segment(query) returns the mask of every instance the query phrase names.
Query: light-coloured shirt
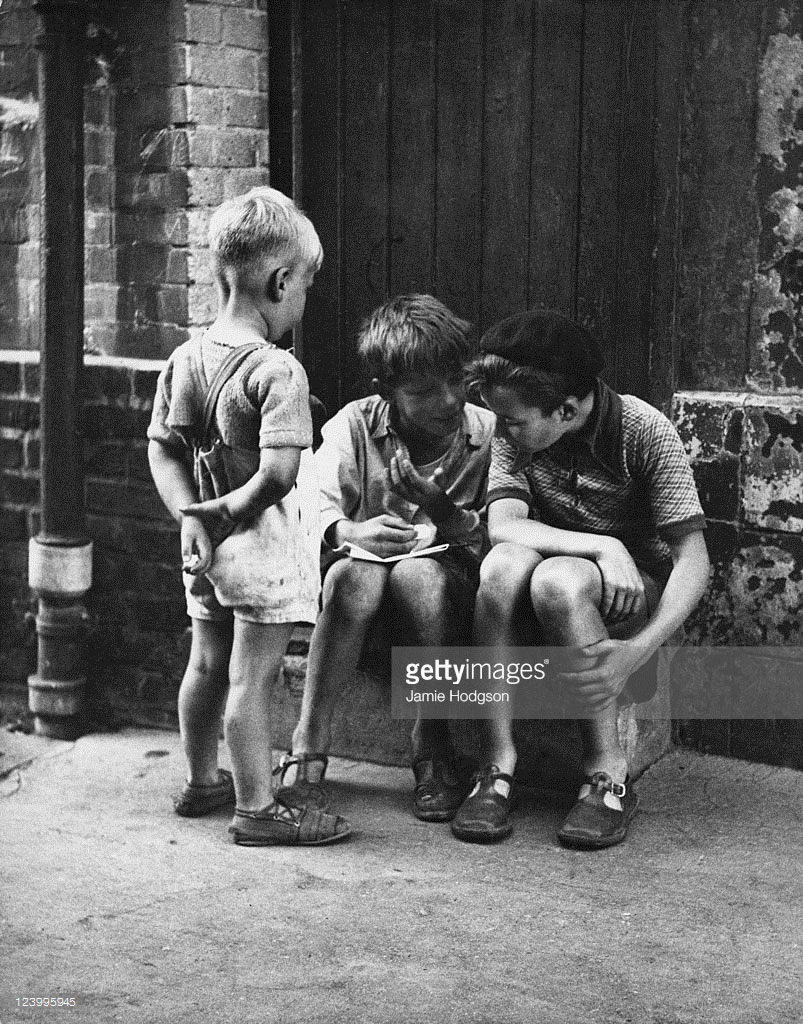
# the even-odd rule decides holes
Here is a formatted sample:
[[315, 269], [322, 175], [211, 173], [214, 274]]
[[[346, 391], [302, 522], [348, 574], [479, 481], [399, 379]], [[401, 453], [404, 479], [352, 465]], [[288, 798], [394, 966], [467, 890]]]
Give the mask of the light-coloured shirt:
[[[317, 480], [311, 450], [312, 430], [307, 379], [304, 369], [291, 354], [267, 342], [249, 356], [223, 386], [216, 406], [215, 421], [223, 442], [230, 447], [255, 451], [264, 448], [293, 447], [303, 448], [296, 482], [285, 497], [242, 524], [215, 549], [212, 565], [207, 574], [214, 587], [216, 601], [223, 607], [257, 609], [261, 622], [314, 622], [318, 613], [320, 536]], [[200, 425], [207, 388], [233, 348], [207, 332], [176, 348], [159, 378], [148, 437], [177, 449], [190, 450]]]
[[[223, 442], [230, 447], [256, 450], [269, 447], [309, 447], [312, 443], [312, 425], [309, 404], [309, 389], [304, 369], [291, 353], [268, 342], [250, 354], [223, 386], [216, 404], [215, 421]], [[217, 372], [234, 347], [208, 332], [192, 338], [174, 350], [159, 378], [148, 437], [170, 445], [192, 447], [192, 430], [201, 422], [206, 393]]]
[[[391, 491], [388, 473], [390, 462], [397, 450], [406, 448], [392, 426], [389, 403], [376, 394], [348, 404], [322, 427], [323, 442], [315, 455], [321, 492], [321, 527], [323, 534], [335, 523], [344, 519], [363, 522], [383, 514], [394, 514], [409, 523], [428, 524], [432, 522], [419, 506]], [[444, 474], [441, 485], [458, 509], [457, 513], [438, 525], [436, 543], [445, 542], [462, 546], [479, 560], [488, 550], [487, 532], [479, 514], [484, 505], [491, 444], [495, 428], [495, 416], [488, 411], [467, 402], [460, 426], [448, 450], [438, 463]], [[418, 469], [430, 475], [432, 464]]]

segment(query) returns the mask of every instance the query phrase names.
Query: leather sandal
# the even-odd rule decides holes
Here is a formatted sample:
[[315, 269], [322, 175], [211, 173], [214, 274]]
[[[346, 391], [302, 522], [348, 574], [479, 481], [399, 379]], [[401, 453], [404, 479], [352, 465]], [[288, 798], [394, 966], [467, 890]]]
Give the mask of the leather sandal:
[[[459, 808], [451, 827], [454, 834], [459, 839], [470, 842], [495, 842], [505, 838], [511, 834], [513, 826], [510, 816], [514, 799], [513, 788], [514, 781], [512, 776], [499, 770], [498, 765], [489, 765], [473, 778], [474, 787]], [[506, 781], [511, 787], [507, 798], [494, 789], [494, 783], [498, 780]]]
[[229, 829], [235, 844], [249, 846], [293, 845], [308, 846], [331, 844], [345, 839], [352, 831], [349, 821], [338, 815], [328, 814], [311, 807], [305, 808], [292, 807], [277, 799], [260, 811], [250, 812], [236, 809]]
[[[563, 845], [579, 849], [600, 849], [620, 843], [625, 839], [629, 824], [638, 809], [638, 797], [628, 776], [623, 784], [614, 782], [607, 773], [598, 772], [586, 778], [577, 800], [558, 833], [558, 838]], [[616, 802], [605, 798], [608, 793], [621, 802], [621, 810], [610, 804]]]
[[175, 813], [184, 817], [198, 817], [203, 816], [218, 808], [235, 802], [235, 791], [231, 773], [223, 769], [218, 769], [218, 782], [205, 785], [194, 784], [186, 781], [181, 792], [174, 796], [173, 805]]
[[450, 762], [434, 759], [420, 758], [414, 762], [412, 768], [416, 783], [413, 798], [413, 812], [420, 820], [428, 822], [444, 822], [452, 820], [465, 797], [469, 786], [464, 782], [447, 780], [455, 778]]
[[295, 753], [289, 752], [283, 756], [273, 775], [279, 775], [282, 784], [286, 773], [291, 766], [304, 766], [310, 763], [317, 762], [322, 763], [321, 781], [312, 782], [297, 773], [296, 778], [290, 786], [281, 785], [276, 794], [277, 798], [289, 806], [301, 808], [308, 807], [327, 812], [331, 805], [330, 796], [322, 783], [328, 764], [328, 756], [318, 753]]

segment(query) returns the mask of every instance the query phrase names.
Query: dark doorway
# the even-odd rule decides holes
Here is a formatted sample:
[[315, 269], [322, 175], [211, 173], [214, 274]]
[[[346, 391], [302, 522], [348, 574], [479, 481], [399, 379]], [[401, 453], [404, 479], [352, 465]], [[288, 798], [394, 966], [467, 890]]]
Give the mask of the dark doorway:
[[274, 0], [270, 4], [272, 182], [295, 195], [318, 226], [327, 260], [310, 296], [300, 349], [314, 389], [333, 411], [363, 390], [352, 348], [360, 320], [384, 298], [403, 291], [430, 291], [480, 328], [526, 307], [551, 306], [582, 319], [604, 343], [609, 363], [608, 378], [618, 388], [661, 402], [672, 390], [681, 53], [679, 4], [671, 0]]

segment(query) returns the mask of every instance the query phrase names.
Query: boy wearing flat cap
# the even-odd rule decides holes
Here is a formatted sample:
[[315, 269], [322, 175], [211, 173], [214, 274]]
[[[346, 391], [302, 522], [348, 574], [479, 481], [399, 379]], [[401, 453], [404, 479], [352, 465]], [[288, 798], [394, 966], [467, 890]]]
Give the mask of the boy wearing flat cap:
[[[469, 369], [470, 381], [497, 417], [487, 498], [489, 536], [494, 547], [483, 563], [475, 616], [475, 644], [493, 646], [538, 642], [570, 648], [559, 680], [580, 708], [585, 780], [558, 837], [565, 845], [589, 850], [621, 843], [638, 803], [617, 731], [617, 704], [623, 700], [647, 700], [653, 692], [628, 692], [628, 679], [680, 628], [706, 589], [709, 564], [703, 533], [705, 521], [686, 454], [674, 427], [660, 412], [635, 396], [617, 394], [598, 377], [605, 363], [597, 343], [582, 326], [552, 311], [533, 311], [510, 317], [487, 332]], [[510, 792], [516, 759], [510, 720], [504, 716], [489, 723], [488, 763], [451, 824], [455, 835], [470, 842], [500, 839], [511, 833]]]

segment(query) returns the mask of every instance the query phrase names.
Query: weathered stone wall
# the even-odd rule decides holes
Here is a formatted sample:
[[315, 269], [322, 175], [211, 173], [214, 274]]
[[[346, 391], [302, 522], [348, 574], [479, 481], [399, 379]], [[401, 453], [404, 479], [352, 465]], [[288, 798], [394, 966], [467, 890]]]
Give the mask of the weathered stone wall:
[[[674, 398], [672, 413], [689, 451], [709, 524], [708, 541], [714, 567], [712, 590], [690, 624], [691, 642], [742, 647], [733, 671], [745, 685], [765, 688], [767, 713], [765, 721], [702, 721], [678, 723], [679, 738], [708, 750], [803, 767], [803, 723], [773, 717], [773, 694], [803, 679], [803, 243], [803, 9], [800, 3], [694, 3], [688, 5], [687, 104], [683, 167], [684, 205], [679, 313], [681, 391]], [[703, 713], [714, 714], [721, 694], [719, 682], [710, 677], [695, 679], [697, 705]]]

